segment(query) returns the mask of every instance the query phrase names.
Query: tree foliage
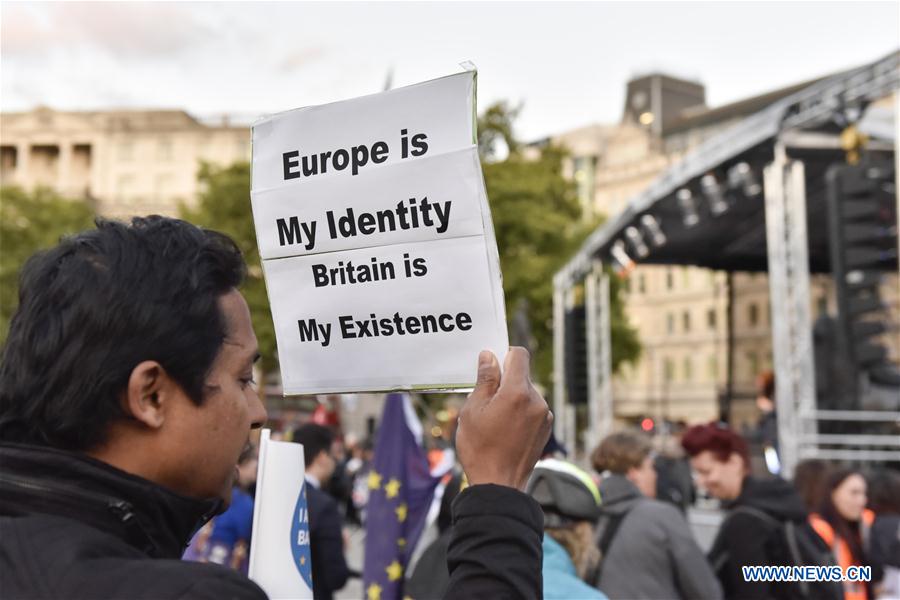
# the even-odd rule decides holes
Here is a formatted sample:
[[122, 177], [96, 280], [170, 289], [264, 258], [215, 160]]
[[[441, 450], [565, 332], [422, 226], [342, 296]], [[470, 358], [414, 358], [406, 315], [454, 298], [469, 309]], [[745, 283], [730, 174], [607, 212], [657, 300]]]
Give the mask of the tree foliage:
[[0, 343], [5, 342], [9, 330], [10, 320], [18, 304], [18, 288], [20, 271], [29, 257], [39, 250], [47, 249], [57, 244], [61, 237], [91, 228], [94, 213], [85, 201], [66, 198], [47, 188], [39, 188], [30, 193], [16, 186], [5, 186], [0, 189]]
[[[577, 250], [586, 237], [600, 222], [588, 222], [582, 219], [582, 212], [573, 184], [563, 176], [565, 149], [551, 145], [536, 149], [526, 156], [522, 145], [513, 135], [513, 123], [518, 111], [500, 102], [485, 110], [479, 120], [479, 149], [485, 162], [483, 169], [500, 256], [507, 310], [512, 338], [520, 337], [524, 319], [531, 338], [536, 380], [548, 386], [552, 369], [552, 314], [553, 276]], [[624, 362], [635, 360], [641, 351], [636, 333], [628, 324], [620, 297], [620, 284], [616, 279], [611, 286], [611, 320], [614, 370]], [[490, 162], [500, 142], [510, 150], [504, 161]]]
[[218, 167], [207, 164], [201, 165], [198, 178], [200, 192], [193, 208], [182, 204], [180, 212], [183, 219], [200, 226], [222, 232], [232, 238], [242, 251], [248, 266], [248, 276], [241, 290], [249, 306], [253, 325], [257, 338], [261, 357], [259, 366], [264, 374], [274, 369], [277, 365], [275, 333], [261, 266], [250, 202], [250, 165], [246, 161], [225, 167]]

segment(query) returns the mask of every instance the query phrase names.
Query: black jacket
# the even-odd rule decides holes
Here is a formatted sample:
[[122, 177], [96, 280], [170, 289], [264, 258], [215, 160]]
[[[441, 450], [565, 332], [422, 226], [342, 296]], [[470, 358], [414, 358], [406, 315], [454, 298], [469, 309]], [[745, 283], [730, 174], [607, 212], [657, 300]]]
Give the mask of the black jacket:
[[538, 503], [531, 497], [509, 487], [490, 485], [480, 485], [467, 488], [453, 502], [453, 527], [448, 549], [449, 586], [444, 598], [457, 599], [538, 599], [543, 597], [542, 576], [542, 563], [543, 513]]
[[262, 599], [266, 596], [258, 586], [235, 571], [219, 566], [179, 560], [194, 531], [221, 509], [221, 501], [195, 501], [83, 455], [45, 448], [0, 444], [0, 595], [5, 599], [154, 599]]
[[869, 541], [868, 557], [873, 569], [873, 580], [880, 580], [884, 575], [884, 567], [900, 568], [900, 515], [894, 514], [878, 514], [875, 519], [870, 530]]
[[[221, 566], [179, 560], [192, 534], [220, 509], [221, 503], [192, 500], [88, 457], [58, 450], [0, 443], [0, 596], [3, 600], [112, 599], [137, 600], [193, 599], [223, 600], [264, 599], [266, 594], [254, 583], [237, 572]], [[448, 554], [449, 585], [446, 598], [542, 598], [542, 539], [543, 515], [535, 500], [512, 488], [490, 485], [471, 486], [454, 501], [454, 526]]]
[[[777, 535], [775, 528], [754, 515], [742, 512], [734, 512], [727, 515], [714, 541], [709, 557], [721, 582], [725, 599], [763, 599], [783, 597], [785, 586], [764, 582], [744, 582], [742, 566], [790, 565], [789, 553], [781, 536]], [[732, 510], [740, 506], [748, 506], [766, 513], [779, 522], [793, 521], [801, 527], [806, 524], [807, 512], [798, 494], [790, 484], [780, 478], [760, 479], [748, 477], [743, 480], [742, 490], [738, 498], [725, 508]]]
[[[531, 497], [510, 488], [495, 486], [474, 486], [458, 504], [455, 498], [452, 506], [453, 526], [446, 529], [421, 555], [404, 587], [403, 596], [418, 600], [461, 597], [542, 598], [542, 532], [543, 514], [539, 506]], [[450, 589], [449, 563], [454, 572], [454, 588]], [[508, 567], [517, 571], [509, 574], [504, 572]], [[451, 542], [455, 545], [448, 561]], [[488, 545], [478, 545], [479, 538]]]
[[349, 571], [343, 552], [343, 538], [341, 521], [336, 501], [327, 493], [307, 483], [306, 487], [309, 515], [310, 543], [313, 583], [313, 595], [316, 600], [331, 600], [334, 591], [344, 587], [349, 575]]

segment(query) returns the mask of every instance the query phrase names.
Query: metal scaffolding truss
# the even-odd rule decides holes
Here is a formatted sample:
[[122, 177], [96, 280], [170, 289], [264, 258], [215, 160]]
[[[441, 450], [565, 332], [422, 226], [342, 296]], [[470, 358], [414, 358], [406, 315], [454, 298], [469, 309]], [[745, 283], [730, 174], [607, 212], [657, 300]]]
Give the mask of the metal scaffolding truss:
[[[768, 270], [772, 312], [772, 343], [776, 375], [779, 440], [783, 475], [790, 476], [797, 462], [809, 457], [853, 461], [900, 460], [900, 446], [895, 435], [819, 434], [819, 423], [837, 420], [900, 425], [900, 411], [825, 411], [816, 409], [809, 284], [811, 252], [807, 234], [807, 170], [803, 162], [791, 154], [791, 148], [839, 150], [832, 136], [816, 132], [845, 120], [854, 110], [862, 111], [869, 102], [888, 96], [900, 87], [900, 52], [895, 52], [877, 62], [829, 77], [777, 102], [704, 143], [628, 203], [625, 209], [591, 234], [574, 257], [554, 277], [554, 408], [558, 416], [557, 435], [574, 448], [575, 440], [573, 409], [566, 403], [564, 318], [566, 309], [574, 304], [574, 288], [584, 283], [587, 318], [590, 426], [585, 440], [589, 449], [612, 427], [613, 418], [608, 283], [599, 265], [621, 263], [619, 256], [628, 245], [627, 230], [641, 227], [650, 217], [661, 226], [669, 247], [653, 248], [629, 259], [648, 264], [679, 264], [671, 257], [690, 257], [684, 263], [736, 271], [720, 253], [712, 265], [701, 252], [703, 236], [715, 229], [743, 227], [746, 232], [746, 213], [695, 228], [687, 235], [682, 229], [675, 241], [667, 234], [679, 225], [670, 219], [678, 190], [697, 188], [700, 177], [743, 160], [763, 170], [764, 206], [756, 216], [759, 263]], [[675, 253], [670, 246], [681, 244]]]
[[[565, 288], [577, 284], [591, 271], [594, 259], [608, 260], [610, 249], [628, 227], [639, 225], [639, 220], [644, 214], [652, 213], [660, 202], [673, 199], [677, 191], [724, 164], [736, 161], [760, 147], [771, 147], [778, 136], [788, 131], [810, 129], [822, 125], [839, 111], [888, 96], [900, 87], [900, 52], [894, 52], [877, 62], [832, 76], [778, 101], [700, 145], [681, 161], [666, 171], [647, 188], [630, 201], [622, 212], [612, 217], [589, 236], [575, 256], [556, 274], [554, 281], [557, 286]], [[654, 263], [653, 252], [643, 262]], [[702, 257], [695, 263], [703, 266]]]
[[775, 372], [779, 447], [782, 472], [789, 477], [800, 458], [799, 436], [807, 439], [817, 433], [816, 422], [811, 416], [815, 408], [815, 372], [810, 309], [805, 180], [803, 163], [787, 159], [783, 144], [778, 143], [775, 150], [775, 159], [764, 171], [765, 216], [769, 263], [768, 269], [772, 317], [773, 357]]

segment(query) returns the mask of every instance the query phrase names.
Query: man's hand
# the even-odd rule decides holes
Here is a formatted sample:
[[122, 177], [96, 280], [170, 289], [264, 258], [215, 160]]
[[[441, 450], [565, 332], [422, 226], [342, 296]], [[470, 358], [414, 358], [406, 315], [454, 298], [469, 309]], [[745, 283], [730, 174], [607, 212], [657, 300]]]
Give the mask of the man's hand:
[[493, 353], [485, 351], [480, 352], [476, 386], [461, 410], [456, 440], [457, 452], [470, 484], [494, 484], [512, 487], [523, 491], [530, 475], [550, 435], [553, 417], [546, 402], [530, 381], [529, 353], [524, 348], [512, 347], [506, 356], [502, 381], [499, 362]]

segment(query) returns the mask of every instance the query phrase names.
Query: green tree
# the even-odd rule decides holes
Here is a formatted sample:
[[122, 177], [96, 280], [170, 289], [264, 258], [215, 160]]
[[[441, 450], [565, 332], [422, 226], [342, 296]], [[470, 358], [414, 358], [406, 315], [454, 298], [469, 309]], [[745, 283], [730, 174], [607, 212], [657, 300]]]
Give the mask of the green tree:
[[37, 251], [54, 246], [63, 236], [91, 228], [93, 217], [92, 209], [82, 200], [66, 198], [47, 188], [39, 188], [31, 193], [14, 186], [5, 186], [0, 189], [0, 343], [5, 342], [9, 331], [10, 318], [18, 305], [18, 287], [20, 271], [28, 258]]
[[[552, 368], [552, 314], [553, 276], [577, 250], [586, 237], [600, 222], [584, 221], [573, 183], [562, 176], [566, 149], [551, 145], [533, 151], [527, 156], [513, 134], [513, 123], [519, 111], [500, 102], [487, 108], [479, 119], [479, 148], [484, 164], [483, 169], [501, 261], [508, 317], [512, 331], [522, 328], [521, 319], [524, 313], [533, 343], [535, 380], [549, 385]], [[615, 280], [611, 287], [611, 320], [614, 369], [637, 358], [640, 348], [635, 331], [627, 324], [620, 296], [620, 282]], [[501, 142], [509, 150], [505, 160], [496, 161]]]
[[277, 367], [276, 340], [260, 260], [250, 202], [250, 163], [242, 162], [226, 167], [218, 167], [207, 164], [202, 164], [198, 174], [200, 192], [194, 207], [181, 206], [180, 213], [182, 218], [197, 225], [224, 233], [232, 238], [242, 251], [248, 266], [248, 276], [241, 290], [248, 303], [261, 357], [259, 367], [264, 375], [259, 384], [264, 385], [265, 374]]
[[610, 269], [606, 270], [610, 277], [610, 331], [612, 351], [612, 363], [613, 371], [617, 372], [623, 363], [635, 363], [641, 354], [641, 346], [637, 331], [629, 324], [622, 297], [624, 286], [623, 280]]

